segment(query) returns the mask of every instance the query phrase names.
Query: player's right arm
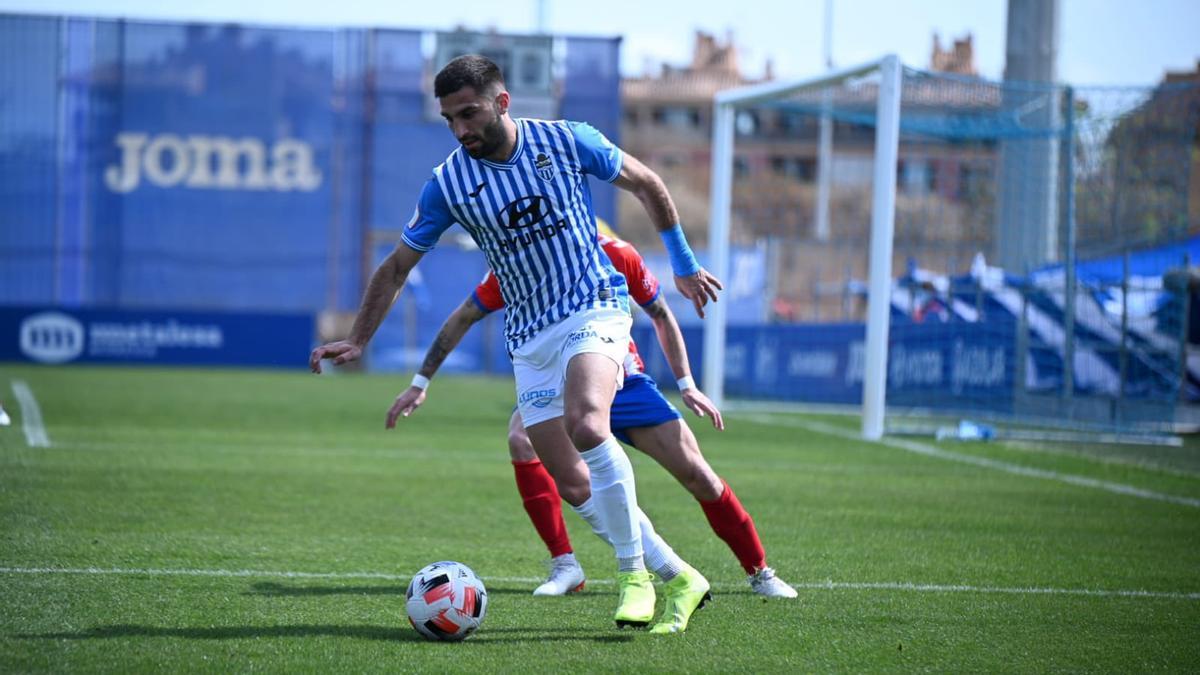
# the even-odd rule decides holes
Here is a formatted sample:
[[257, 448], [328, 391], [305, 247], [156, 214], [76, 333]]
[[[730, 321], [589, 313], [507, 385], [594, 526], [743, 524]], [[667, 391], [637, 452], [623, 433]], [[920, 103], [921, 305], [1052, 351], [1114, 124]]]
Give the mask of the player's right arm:
[[388, 412], [386, 425], [388, 429], [394, 428], [399, 416], [407, 417], [425, 402], [427, 384], [448, 356], [455, 348], [471, 327], [488, 315], [481, 309], [474, 296], [467, 298], [444, 322], [427, 352], [413, 384], [398, 396]]
[[332, 358], [334, 365], [343, 365], [361, 358], [363, 349], [382, 323], [411, 271], [427, 251], [432, 249], [440, 236], [454, 221], [436, 178], [430, 178], [423, 188], [413, 215], [402, 233], [401, 241], [392, 252], [375, 271], [370, 280], [349, 335], [346, 339], [332, 342], [316, 348], [310, 355], [310, 368], [315, 373], [321, 373], [321, 359]]
[[321, 360], [329, 357], [338, 366], [360, 359], [364, 347], [379, 327], [405, 282], [409, 273], [424, 254], [400, 243], [375, 271], [369, 282], [349, 335], [346, 339], [328, 343], [314, 349], [310, 356], [310, 367], [313, 373], [321, 373]]

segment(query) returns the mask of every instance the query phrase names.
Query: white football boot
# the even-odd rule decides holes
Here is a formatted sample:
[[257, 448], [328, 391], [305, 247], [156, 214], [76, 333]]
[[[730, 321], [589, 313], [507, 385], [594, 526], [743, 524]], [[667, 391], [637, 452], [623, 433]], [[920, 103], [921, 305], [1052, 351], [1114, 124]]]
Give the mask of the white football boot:
[[763, 567], [748, 578], [751, 587], [754, 592], [765, 597], [786, 598], [796, 598], [798, 595], [797, 591], [777, 576], [771, 567]]
[[0, 406], [0, 426], [8, 426], [11, 424], [11, 420], [8, 414], [4, 410], [2, 406]]
[[584, 587], [585, 577], [581, 566], [571, 552], [551, 559], [549, 563], [550, 570], [548, 579], [533, 591], [533, 596], [559, 596], [578, 591]]

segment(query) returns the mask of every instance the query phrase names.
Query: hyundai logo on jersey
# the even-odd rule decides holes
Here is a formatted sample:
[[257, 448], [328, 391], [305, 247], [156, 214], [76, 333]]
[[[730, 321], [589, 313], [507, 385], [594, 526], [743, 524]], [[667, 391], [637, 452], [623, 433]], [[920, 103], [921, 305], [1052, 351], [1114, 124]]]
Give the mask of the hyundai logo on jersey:
[[509, 203], [500, 212], [500, 224], [509, 229], [523, 229], [539, 224], [550, 215], [550, 210], [544, 197], [538, 196], [521, 197]]

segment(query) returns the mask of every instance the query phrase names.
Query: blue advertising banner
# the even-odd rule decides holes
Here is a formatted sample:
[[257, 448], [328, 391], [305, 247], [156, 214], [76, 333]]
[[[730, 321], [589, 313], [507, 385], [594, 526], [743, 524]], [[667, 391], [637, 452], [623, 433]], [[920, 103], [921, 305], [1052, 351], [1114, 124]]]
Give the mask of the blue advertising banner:
[[[849, 324], [794, 324], [729, 326], [726, 337], [725, 364], [725, 392], [728, 396], [769, 400], [860, 405], [865, 365], [865, 325]], [[987, 324], [915, 324], [894, 326], [890, 335], [887, 390], [888, 404], [967, 409], [978, 407], [995, 409], [999, 401], [1011, 402], [1014, 388], [1013, 371], [1015, 328], [1012, 323], [995, 322]], [[674, 379], [649, 322], [639, 322], [632, 331], [650, 375], [664, 384]], [[702, 326], [685, 326], [683, 330], [694, 376], [702, 382]]]
[[[373, 235], [392, 235], [408, 221], [423, 184], [457, 144], [438, 112], [431, 85], [435, 69], [426, 52], [445, 40], [475, 44], [514, 69], [510, 84], [521, 108], [552, 118], [564, 116], [586, 120], [619, 143], [620, 119], [619, 38], [570, 38], [370, 28], [317, 29], [0, 14], [0, 208], [0, 305], [292, 312], [353, 311], [361, 298]], [[617, 224], [613, 186], [596, 181], [592, 201], [600, 215]], [[531, 96], [529, 74], [539, 76]]]
[[82, 310], [48, 307], [0, 308], [0, 361], [23, 361], [50, 364], [83, 363], [109, 363], [163, 365], [251, 366], [295, 368], [306, 367], [314, 336], [314, 321], [311, 314], [290, 314], [199, 313], [159, 311]]

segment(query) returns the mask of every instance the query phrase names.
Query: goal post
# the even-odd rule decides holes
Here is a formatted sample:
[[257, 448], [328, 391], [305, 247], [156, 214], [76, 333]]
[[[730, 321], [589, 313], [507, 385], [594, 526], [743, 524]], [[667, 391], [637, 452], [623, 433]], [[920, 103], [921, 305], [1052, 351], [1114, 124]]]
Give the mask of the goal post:
[[[729, 280], [735, 124], [735, 115], [739, 108], [809, 90], [816, 90], [877, 73], [879, 78], [876, 115], [870, 248], [867, 334], [862, 404], [863, 414], [862, 433], [865, 438], [877, 439], [883, 436], [886, 383], [888, 331], [892, 268], [892, 258], [902, 65], [897, 55], [889, 55], [880, 60], [814, 79], [756, 85], [717, 92], [714, 103], [710, 205], [709, 264], [712, 272], [725, 281]], [[724, 404], [726, 305], [718, 301], [710, 306], [710, 316], [704, 325], [703, 383], [708, 396], [719, 406]]]
[[764, 410], [816, 405], [860, 412], [862, 437], [942, 431], [948, 423], [984, 422], [998, 433], [1024, 429], [1155, 433], [1200, 424], [1200, 322], [1189, 316], [1200, 304], [1200, 188], [1200, 82], [1168, 80], [1152, 87], [1103, 88], [1007, 81], [905, 67], [895, 55], [807, 81], [767, 82], [719, 92], [713, 101], [707, 265], [727, 286], [720, 302], [709, 306], [699, 373], [709, 397], [725, 408]]

